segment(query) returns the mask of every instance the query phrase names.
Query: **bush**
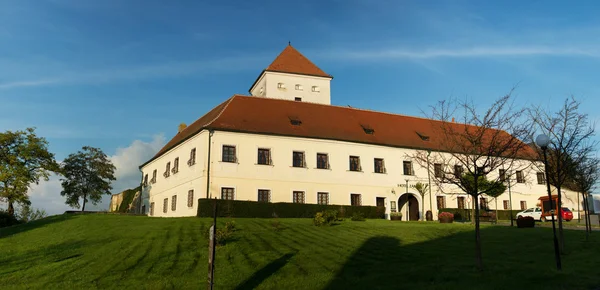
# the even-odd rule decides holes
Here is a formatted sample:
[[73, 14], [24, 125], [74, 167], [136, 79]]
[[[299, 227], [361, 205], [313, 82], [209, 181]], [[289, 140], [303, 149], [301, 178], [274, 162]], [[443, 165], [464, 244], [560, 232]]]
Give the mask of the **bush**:
[[[222, 246], [226, 244], [231, 238], [233, 234], [236, 230], [236, 225], [234, 221], [230, 221], [225, 223], [226, 224], [222, 227], [217, 227], [217, 229], [215, 235], [215, 241], [217, 246]], [[206, 233], [206, 238], [210, 240], [210, 226], [208, 230]]]
[[313, 221], [314, 225], [319, 226], [330, 225], [334, 222], [338, 220], [338, 212], [334, 210], [329, 210], [325, 211], [316, 213], [314, 219], [313, 217]]
[[275, 231], [279, 231], [283, 229], [281, 225], [281, 222], [277, 219], [276, 219], [271, 222], [271, 225]]
[[452, 213], [448, 212], [442, 212], [438, 215], [438, 219], [444, 219], [442, 218], [453, 219], [454, 217], [454, 215]]
[[364, 216], [361, 212], [358, 212], [354, 213], [351, 219], [353, 221], [364, 221], [366, 220]]
[[23, 223], [23, 222], [19, 220], [15, 217], [9, 214], [8, 212], [0, 210], [0, 228], [7, 227], [20, 224]]
[[517, 227], [520, 228], [527, 228], [531, 227], [531, 228], [535, 227], [535, 219], [534, 221], [533, 217], [522, 217], [522, 216], [517, 219]]
[[336, 210], [339, 218], [352, 217], [355, 212], [361, 212], [365, 218], [374, 219], [383, 219], [385, 216], [385, 207], [367, 206], [331, 205], [308, 204], [286, 203], [270, 203], [249, 201], [245, 201], [214, 199], [198, 199], [198, 211], [197, 215], [200, 217], [212, 217], [214, 202], [216, 201], [218, 205], [218, 211], [217, 215], [220, 217], [237, 217], [260, 218], [271, 218], [275, 217], [282, 218], [313, 218], [317, 213], [329, 210]]
[[[456, 220], [471, 220], [472, 216], [472, 209], [445, 208], [439, 210], [440, 213], [444, 211], [449, 212], [454, 214]], [[496, 216], [498, 220], [510, 220], [510, 210], [498, 210]], [[516, 214], [521, 210], [519, 209], [513, 209], [513, 219], [516, 218]], [[482, 210], [480, 210], [480, 215], [483, 216], [488, 215]], [[495, 213], [497, 211], [491, 210]]]

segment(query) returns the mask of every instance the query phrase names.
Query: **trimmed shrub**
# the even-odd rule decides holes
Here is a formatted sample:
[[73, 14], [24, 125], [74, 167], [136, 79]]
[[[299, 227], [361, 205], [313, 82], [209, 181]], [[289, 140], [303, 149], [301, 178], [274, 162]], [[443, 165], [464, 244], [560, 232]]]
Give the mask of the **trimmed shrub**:
[[330, 225], [334, 222], [338, 220], [338, 212], [334, 210], [329, 210], [325, 211], [316, 213], [314, 219], [313, 217], [313, 221], [314, 225], [319, 226]]
[[15, 217], [9, 214], [8, 212], [0, 210], [0, 228], [7, 227], [20, 224], [24, 222], [20, 221]]
[[529, 217], [519, 217], [517, 220], [517, 227], [520, 228], [527, 228], [531, 227], [531, 228], [535, 227], [535, 221], [533, 217]]
[[355, 212], [352, 217], [351, 220], [354, 221], [364, 221], [366, 220], [364, 216], [361, 212]]
[[316, 213], [331, 210], [337, 211], [337, 218], [351, 218], [356, 212], [360, 212], [365, 218], [376, 219], [383, 219], [385, 215], [385, 207], [367, 206], [325, 205], [311, 204], [283, 203], [272, 203], [249, 201], [226, 200], [218, 199], [198, 199], [198, 211], [197, 216], [202, 217], [212, 217], [214, 202], [217, 202], [218, 208], [218, 217], [225, 217], [270, 218], [276, 217], [281, 218], [311, 218], [315, 217]]
[[[448, 208], [439, 209], [439, 212], [449, 212], [454, 214], [455, 220], [461, 220], [466, 221], [472, 219], [472, 209], [466, 209]], [[510, 210], [498, 210], [496, 218], [499, 220], [510, 220]], [[491, 209], [490, 214], [484, 212], [484, 210], [480, 210], [480, 215], [482, 216], [491, 215], [492, 211], [495, 215], [496, 211]], [[513, 218], [516, 219], [516, 215], [521, 209], [513, 209]]]

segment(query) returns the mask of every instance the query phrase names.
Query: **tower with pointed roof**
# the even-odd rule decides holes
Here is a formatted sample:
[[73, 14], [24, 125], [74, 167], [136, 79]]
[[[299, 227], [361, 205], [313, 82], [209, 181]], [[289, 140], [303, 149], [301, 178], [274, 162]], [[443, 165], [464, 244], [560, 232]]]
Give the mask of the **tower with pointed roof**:
[[331, 104], [330, 87], [330, 82], [333, 77], [322, 70], [313, 63], [292, 46], [289, 44], [259, 76], [251, 87], [249, 91], [252, 96], [270, 98], [325, 104]]

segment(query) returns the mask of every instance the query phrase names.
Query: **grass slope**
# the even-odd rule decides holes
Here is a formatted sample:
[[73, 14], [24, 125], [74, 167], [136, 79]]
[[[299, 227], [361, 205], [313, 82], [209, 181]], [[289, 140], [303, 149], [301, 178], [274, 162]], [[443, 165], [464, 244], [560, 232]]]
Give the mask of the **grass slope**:
[[[281, 219], [282, 230], [275, 230], [270, 219], [235, 219], [238, 229], [229, 243], [217, 249], [216, 272], [216, 289], [493, 289], [585, 289], [600, 285], [600, 278], [597, 274], [600, 245], [595, 234], [590, 242], [584, 242], [584, 231], [566, 231], [568, 253], [563, 256], [563, 272], [555, 271], [551, 228], [520, 229], [501, 226], [485, 226], [482, 232], [485, 272], [475, 271], [472, 225], [428, 223], [410, 223], [370, 220], [363, 222], [345, 221], [336, 226], [321, 228], [312, 226], [310, 219]], [[205, 235], [211, 219], [189, 218], [166, 219], [134, 216], [96, 215], [61, 215], [10, 228], [0, 229], [0, 283], [3, 289], [91, 289], [95, 288], [136, 289], [195, 289], [207, 287], [207, 240]], [[220, 225], [228, 219], [221, 219]]]

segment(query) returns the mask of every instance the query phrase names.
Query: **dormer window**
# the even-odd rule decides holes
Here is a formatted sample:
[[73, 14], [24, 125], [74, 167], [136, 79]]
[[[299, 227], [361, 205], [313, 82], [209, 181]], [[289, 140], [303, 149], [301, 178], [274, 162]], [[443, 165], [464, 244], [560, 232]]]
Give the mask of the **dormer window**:
[[289, 117], [290, 121], [291, 124], [295, 126], [298, 126], [302, 124], [301, 120], [299, 118], [295, 117]]
[[303, 89], [302, 85], [298, 84], [295, 85], [295, 90], [299, 90], [302, 91]]
[[419, 132], [416, 132], [416, 133], [420, 138], [421, 140], [425, 141], [429, 141], [429, 136], [423, 134]]
[[361, 126], [366, 134], [373, 135], [374, 133], [374, 129], [367, 125], [361, 125]]
[[320, 92], [320, 88], [317, 86], [312, 86], [312, 92]]
[[278, 89], [285, 89], [285, 84], [283, 83], [278, 83], [277, 86]]

